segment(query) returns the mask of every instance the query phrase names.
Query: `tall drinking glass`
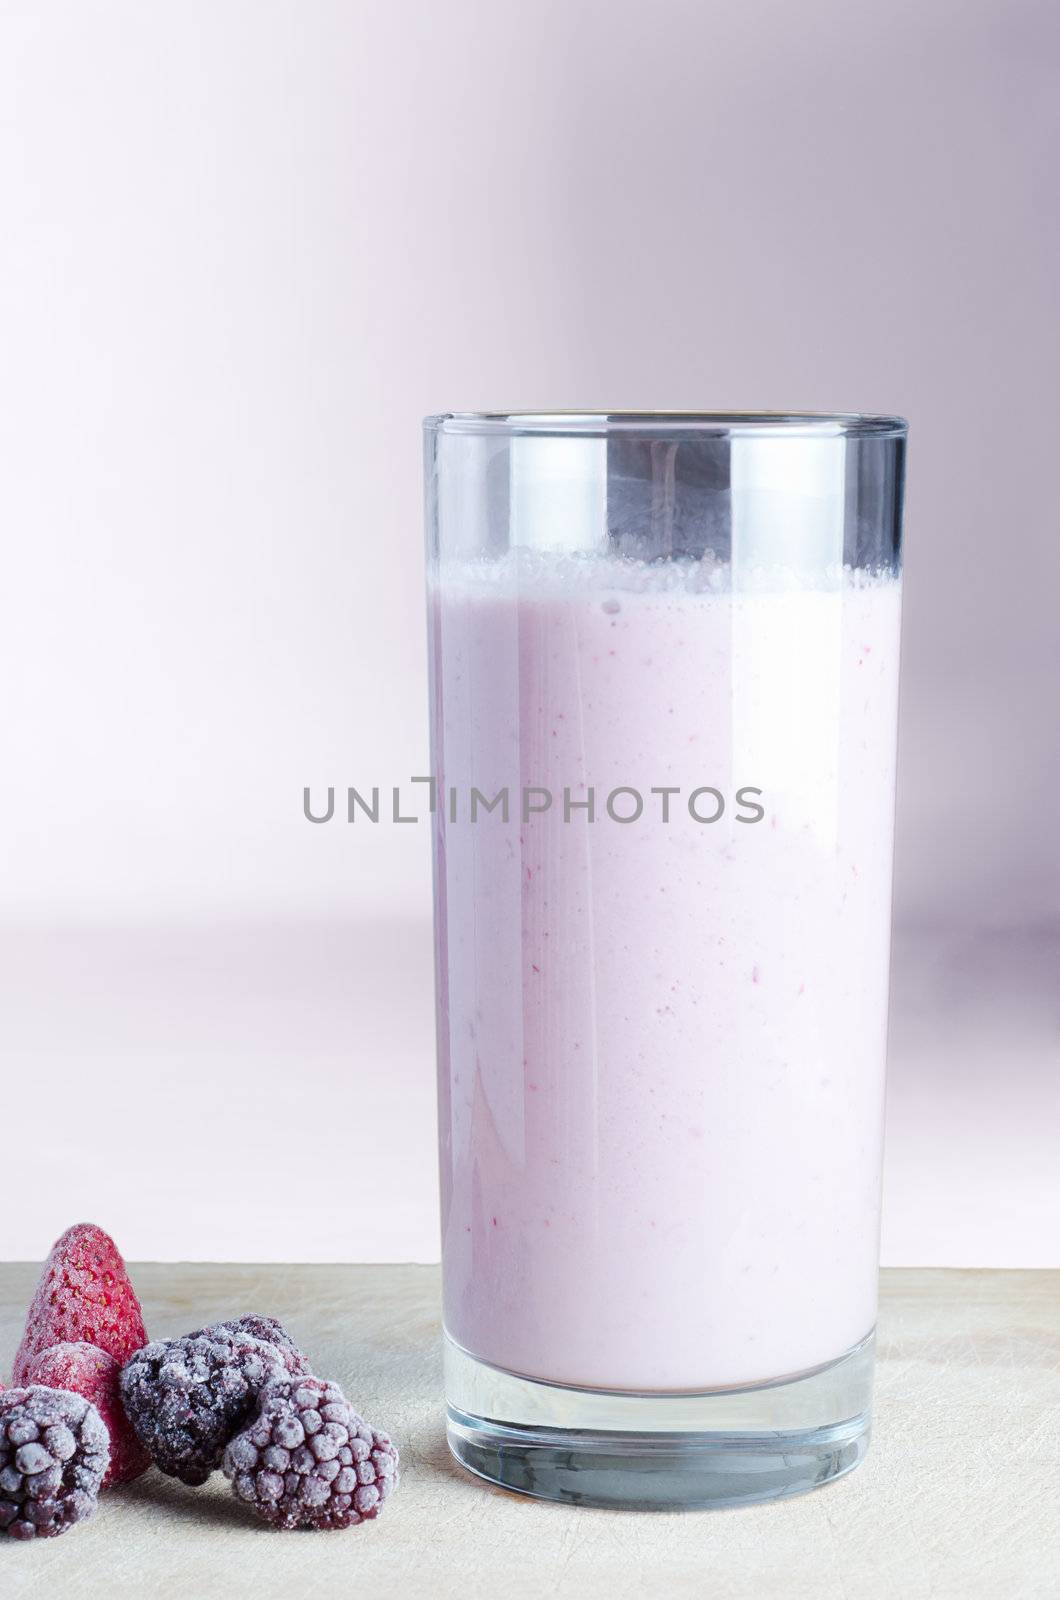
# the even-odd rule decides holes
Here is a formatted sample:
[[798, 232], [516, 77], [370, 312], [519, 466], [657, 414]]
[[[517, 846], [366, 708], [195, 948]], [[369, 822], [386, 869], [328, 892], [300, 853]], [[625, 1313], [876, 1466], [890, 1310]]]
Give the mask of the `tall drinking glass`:
[[542, 1497], [604, 1506], [705, 1506], [786, 1496], [846, 1472], [863, 1457], [869, 1437], [876, 1295], [899, 652], [901, 512], [906, 424], [892, 416], [793, 414], [444, 414], [425, 424], [446, 1391], [450, 1448], [481, 1477]]

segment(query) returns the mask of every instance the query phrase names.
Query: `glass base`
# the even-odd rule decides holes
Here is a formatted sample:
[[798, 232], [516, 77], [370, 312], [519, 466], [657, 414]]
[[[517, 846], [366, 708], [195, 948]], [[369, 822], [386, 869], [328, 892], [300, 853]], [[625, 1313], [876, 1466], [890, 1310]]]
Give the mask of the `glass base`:
[[872, 1334], [833, 1363], [771, 1383], [710, 1392], [650, 1394], [578, 1389], [522, 1377], [481, 1362], [446, 1338], [445, 1365], [449, 1448], [458, 1462], [487, 1481], [534, 1497], [578, 1505], [649, 1510], [697, 1509], [766, 1501], [804, 1492], [848, 1473], [864, 1458], [870, 1435], [874, 1338]]

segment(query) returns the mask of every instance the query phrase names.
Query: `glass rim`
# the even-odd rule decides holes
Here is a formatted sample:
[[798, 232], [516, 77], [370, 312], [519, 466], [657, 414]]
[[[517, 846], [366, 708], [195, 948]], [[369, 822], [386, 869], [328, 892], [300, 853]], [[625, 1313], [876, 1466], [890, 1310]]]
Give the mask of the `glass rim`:
[[833, 437], [905, 438], [908, 422], [898, 415], [847, 412], [777, 411], [719, 411], [715, 412], [558, 410], [554, 411], [455, 411], [426, 416], [423, 425], [427, 433], [453, 435], [498, 435], [510, 437], [595, 438], [622, 435], [701, 437], [705, 438], [750, 437], [818, 438]]

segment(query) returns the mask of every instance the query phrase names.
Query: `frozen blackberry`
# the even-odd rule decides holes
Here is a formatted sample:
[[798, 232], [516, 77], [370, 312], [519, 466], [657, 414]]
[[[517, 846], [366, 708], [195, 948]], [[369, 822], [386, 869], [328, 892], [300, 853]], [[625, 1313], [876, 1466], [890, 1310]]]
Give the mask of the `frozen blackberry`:
[[0, 1532], [20, 1540], [55, 1537], [94, 1513], [100, 1487], [109, 1462], [109, 1433], [96, 1408], [79, 1394], [38, 1385], [4, 1391], [0, 1396]]
[[261, 1389], [270, 1378], [309, 1373], [308, 1363], [281, 1325], [273, 1319], [253, 1315], [203, 1328], [178, 1339], [152, 1342], [134, 1354], [122, 1369], [120, 1388], [124, 1409], [141, 1443], [161, 1470], [192, 1486], [202, 1484], [220, 1464], [226, 1443], [248, 1422]]
[[340, 1529], [375, 1518], [397, 1482], [398, 1451], [388, 1437], [372, 1428], [356, 1413], [337, 1385], [314, 1377], [272, 1380], [262, 1392], [256, 1418], [230, 1442], [224, 1454], [223, 1469], [238, 1497], [250, 1504], [264, 1519], [280, 1528]]

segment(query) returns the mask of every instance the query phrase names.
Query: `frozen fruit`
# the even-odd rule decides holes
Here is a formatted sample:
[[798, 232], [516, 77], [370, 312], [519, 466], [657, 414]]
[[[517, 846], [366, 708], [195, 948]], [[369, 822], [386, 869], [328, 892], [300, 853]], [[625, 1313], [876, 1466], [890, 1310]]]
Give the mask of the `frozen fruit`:
[[28, 1364], [27, 1382], [73, 1392], [82, 1396], [95, 1406], [107, 1429], [110, 1442], [110, 1464], [102, 1484], [103, 1488], [135, 1479], [150, 1466], [150, 1459], [126, 1417], [119, 1393], [120, 1366], [109, 1353], [84, 1342], [66, 1342], [35, 1355]]
[[26, 1328], [14, 1363], [14, 1382], [25, 1382], [33, 1356], [60, 1343], [84, 1341], [106, 1351], [121, 1365], [147, 1341], [142, 1312], [121, 1257], [111, 1237], [93, 1224], [76, 1224], [56, 1242], [45, 1265], [28, 1314]]
[[255, 1419], [230, 1442], [224, 1454], [223, 1468], [237, 1496], [252, 1506], [264, 1519], [280, 1528], [342, 1529], [375, 1518], [397, 1482], [398, 1452], [389, 1438], [371, 1427], [356, 1413], [337, 1384], [311, 1377], [274, 1380], [263, 1389]]
[[249, 1316], [200, 1329], [179, 1339], [152, 1342], [133, 1355], [121, 1372], [120, 1391], [125, 1410], [142, 1444], [160, 1469], [190, 1485], [202, 1484], [219, 1465], [227, 1442], [246, 1424], [262, 1387], [275, 1376], [308, 1374], [308, 1363], [281, 1325], [272, 1318]]
[[55, 1537], [93, 1513], [109, 1458], [108, 1432], [96, 1408], [80, 1394], [34, 1385], [7, 1390], [0, 1397], [0, 1532], [20, 1540]]

